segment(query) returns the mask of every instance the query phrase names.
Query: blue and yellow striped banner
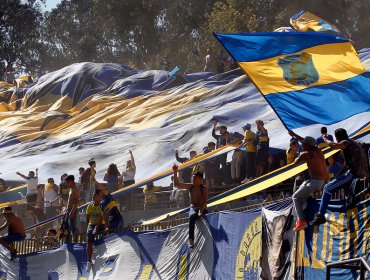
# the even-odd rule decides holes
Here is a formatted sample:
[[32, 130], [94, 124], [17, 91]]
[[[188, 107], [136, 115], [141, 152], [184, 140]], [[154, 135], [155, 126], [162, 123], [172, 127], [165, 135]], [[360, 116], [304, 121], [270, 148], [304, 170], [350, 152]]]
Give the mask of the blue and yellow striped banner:
[[336, 123], [357, 114], [370, 111], [370, 75], [362, 65], [354, 48], [348, 40], [334, 35], [309, 32], [299, 32], [283, 33], [274, 32], [270, 33], [230, 34], [215, 34], [216, 37], [257, 87], [287, 127], [293, 129], [319, 123], [328, 125]]

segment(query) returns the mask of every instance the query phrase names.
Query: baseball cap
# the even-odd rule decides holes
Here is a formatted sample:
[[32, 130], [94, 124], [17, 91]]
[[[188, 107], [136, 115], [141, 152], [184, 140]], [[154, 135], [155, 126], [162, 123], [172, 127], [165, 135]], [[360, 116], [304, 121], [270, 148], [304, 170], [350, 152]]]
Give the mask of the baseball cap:
[[251, 124], [247, 123], [247, 124], [242, 127], [242, 128], [249, 129], [251, 128]]

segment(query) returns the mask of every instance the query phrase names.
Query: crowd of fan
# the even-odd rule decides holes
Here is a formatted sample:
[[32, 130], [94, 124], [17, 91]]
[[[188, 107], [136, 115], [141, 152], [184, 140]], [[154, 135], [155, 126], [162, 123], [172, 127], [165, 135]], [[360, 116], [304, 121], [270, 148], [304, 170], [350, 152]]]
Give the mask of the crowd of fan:
[[[244, 135], [238, 132], [229, 132], [226, 126], [219, 126], [216, 132], [218, 122], [214, 118], [212, 132], [215, 142], [209, 142], [200, 155], [195, 151], [190, 151], [190, 158], [180, 157], [177, 150], [175, 154], [177, 162], [185, 163], [227, 145], [232, 144], [238, 148], [233, 150], [231, 162], [227, 162], [227, 153], [220, 153], [209, 159], [178, 171], [177, 165], [173, 166], [174, 175], [171, 179], [173, 189], [171, 200], [178, 200], [179, 191], [186, 190], [189, 194], [191, 206], [189, 228], [189, 247], [194, 246], [194, 228], [196, 219], [207, 213], [206, 203], [209, 189], [218, 185], [233, 185], [244, 184], [273, 170], [288, 164], [299, 164], [306, 161], [308, 168], [308, 173], [297, 176], [302, 182], [299, 188], [295, 187], [292, 197], [297, 216], [295, 231], [306, 228], [309, 224], [305, 219], [304, 204], [312, 193], [323, 189], [323, 196], [319, 210], [311, 224], [319, 224], [327, 222], [324, 215], [332, 194], [357, 179], [368, 177], [368, 165], [370, 161], [370, 148], [368, 163], [363, 147], [357, 142], [350, 139], [344, 129], [335, 130], [337, 144], [324, 126], [321, 130], [321, 137], [316, 139], [309, 136], [303, 138], [290, 130], [291, 140], [285, 154], [285, 159], [280, 159], [277, 165], [277, 157], [269, 154], [269, 136], [262, 120], [255, 120], [256, 132], [252, 132], [252, 124], [247, 124], [242, 127]], [[79, 167], [79, 178], [76, 183], [73, 175], [63, 174], [59, 185], [56, 184], [53, 178], [49, 178], [46, 185], [38, 183], [38, 170], [29, 172], [28, 176], [16, 173], [27, 181], [26, 209], [34, 218], [34, 224], [61, 213], [65, 214], [59, 232], [68, 238], [80, 232], [88, 232], [87, 260], [91, 263], [93, 242], [96, 235], [123, 229], [123, 219], [120, 212], [133, 198], [126, 194], [118, 198], [116, 202], [111, 193], [121, 188], [135, 183], [136, 164], [133, 155], [129, 150], [130, 158], [127, 162], [125, 171], [120, 173], [116, 164], [110, 164], [104, 176], [105, 185], [96, 180], [96, 161], [90, 160], [87, 168]], [[10, 250], [12, 259], [17, 254], [8, 244], [25, 238], [24, 224], [12, 212], [11, 206], [2, 211], [8, 220], [0, 229], [7, 227], [17, 229], [11, 240], [0, 238], [0, 243]], [[162, 189], [150, 182], [143, 189], [145, 204], [145, 210], [157, 207], [156, 193]], [[329, 146], [344, 151], [325, 160], [322, 149]], [[78, 210], [78, 206], [90, 201], [86, 210]], [[55, 233], [55, 229], [49, 229], [48, 236]]]

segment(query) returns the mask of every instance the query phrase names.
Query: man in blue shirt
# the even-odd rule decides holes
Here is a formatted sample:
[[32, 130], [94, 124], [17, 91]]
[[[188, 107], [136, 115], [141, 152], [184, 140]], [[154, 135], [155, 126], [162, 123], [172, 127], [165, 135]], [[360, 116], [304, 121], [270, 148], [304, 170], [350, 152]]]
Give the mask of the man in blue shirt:
[[325, 127], [321, 127], [321, 135], [320, 137], [316, 139], [317, 146], [321, 149], [322, 149], [329, 146], [328, 145], [325, 141], [324, 138], [325, 138], [331, 141], [332, 142], [334, 141], [333, 136], [328, 134], [327, 132], [327, 128]]
[[113, 197], [108, 191], [108, 190], [104, 188], [102, 192], [103, 192], [103, 197], [100, 203], [100, 206], [103, 212], [103, 216], [104, 220], [108, 225], [109, 231], [110, 233], [114, 233], [118, 231], [123, 229], [124, 224], [123, 222], [123, 218], [117, 206], [117, 204]]

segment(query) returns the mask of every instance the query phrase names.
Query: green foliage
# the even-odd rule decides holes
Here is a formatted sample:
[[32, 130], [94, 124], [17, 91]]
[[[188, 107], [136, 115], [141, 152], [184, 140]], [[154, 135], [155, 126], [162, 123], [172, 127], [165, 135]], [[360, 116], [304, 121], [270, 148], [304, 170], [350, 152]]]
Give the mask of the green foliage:
[[[62, 0], [53, 11], [42, 14], [40, 5], [44, 0], [9, 0], [0, 2], [0, 62], [18, 65], [18, 71], [40, 74], [47, 71], [52, 71], [73, 63], [86, 61], [99, 62], [113, 62], [125, 64], [140, 69], [161, 69], [162, 58], [167, 57], [171, 69], [177, 65], [185, 72], [202, 71], [206, 49], [212, 46], [216, 52], [222, 47], [214, 40], [212, 32], [240, 32], [271, 31], [281, 26], [289, 26], [289, 18], [302, 9], [312, 12], [334, 24], [342, 31], [343, 36], [353, 40], [357, 49], [369, 46], [370, 20], [366, 13], [370, 10], [370, 0], [303, 0], [299, 1], [287, 0], [140, 0]], [[0, 67], [0, 77], [2, 72], [4, 67]]]
[[43, 45], [40, 39], [40, 25], [42, 21], [42, 15], [39, 3], [32, 1], [9, 0], [0, 2], [0, 64], [4, 64], [0, 68], [0, 77], [2, 77], [4, 73], [4, 69], [5, 65], [13, 66], [14, 65], [19, 72], [23, 71], [38, 72], [40, 69], [40, 60], [42, 60], [42, 55], [44, 51]]

